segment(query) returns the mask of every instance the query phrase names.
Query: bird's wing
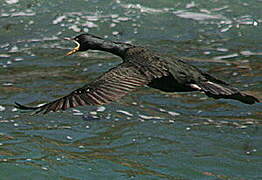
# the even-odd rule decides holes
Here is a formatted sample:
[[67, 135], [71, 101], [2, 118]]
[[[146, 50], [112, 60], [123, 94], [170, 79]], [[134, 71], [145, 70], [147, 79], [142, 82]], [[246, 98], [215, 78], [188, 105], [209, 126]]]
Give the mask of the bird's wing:
[[53, 111], [66, 110], [64, 109], [73, 108], [78, 106], [91, 105], [99, 105], [106, 104], [119, 99], [131, 91], [138, 87], [148, 84], [150, 80], [134, 66], [128, 62], [124, 62], [118, 66], [109, 70], [109, 71], [105, 73], [97, 79], [81, 88], [78, 89], [72, 92], [68, 95], [51, 102], [38, 107], [30, 107], [26, 106], [16, 103], [16, 107], [20, 109], [29, 110], [37, 110], [36, 113], [43, 112], [44, 114]]

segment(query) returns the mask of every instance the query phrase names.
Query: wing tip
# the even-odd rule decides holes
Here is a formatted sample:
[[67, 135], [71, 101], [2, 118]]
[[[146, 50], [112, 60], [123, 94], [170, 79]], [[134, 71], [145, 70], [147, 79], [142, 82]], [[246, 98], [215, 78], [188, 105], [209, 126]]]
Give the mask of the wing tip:
[[17, 102], [16, 101], [14, 107], [22, 110], [35, 110], [39, 108], [40, 107], [36, 107], [26, 106], [21, 104]]
[[[30, 106], [26, 106], [21, 104], [17, 102], [13, 103], [15, 104], [14, 107], [21, 110], [24, 110], [29, 111], [27, 110], [31, 111], [29, 110], [35, 111], [34, 113], [32, 114], [37, 114], [41, 112], [42, 110], [43, 112], [43, 107], [42, 109], [43, 106], [36, 107]], [[34, 110], [38, 110], [36, 111]], [[44, 112], [43, 114], [45, 114]]]

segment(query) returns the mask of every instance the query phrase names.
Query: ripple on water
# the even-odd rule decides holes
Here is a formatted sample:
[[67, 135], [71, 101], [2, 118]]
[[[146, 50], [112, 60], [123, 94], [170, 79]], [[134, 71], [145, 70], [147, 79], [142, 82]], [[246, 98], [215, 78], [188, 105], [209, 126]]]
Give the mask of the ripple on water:
[[173, 13], [176, 15], [176, 16], [188, 19], [191, 19], [199, 21], [207, 20], [220, 19], [226, 19], [225, 17], [219, 14], [218, 15], [214, 15], [202, 13], [191, 12], [185, 11], [177, 11]]
[[164, 118], [157, 116], [153, 116], [140, 114], [138, 115], [141, 119], [148, 120], [160, 120], [164, 119]]
[[1, 12], [0, 17], [20, 17], [31, 16], [35, 16], [36, 14], [37, 13], [30, 11], [32, 10], [27, 10], [25, 11], [16, 12], [8, 13], [2, 13]]
[[130, 117], [135, 116], [131, 113], [123, 110], [116, 110], [116, 112], [129, 116], [132, 116]]

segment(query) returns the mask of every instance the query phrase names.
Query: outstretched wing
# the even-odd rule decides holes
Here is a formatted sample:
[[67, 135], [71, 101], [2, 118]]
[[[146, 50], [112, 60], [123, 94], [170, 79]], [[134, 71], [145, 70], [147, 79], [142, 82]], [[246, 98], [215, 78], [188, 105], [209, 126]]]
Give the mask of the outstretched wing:
[[99, 105], [106, 104], [119, 99], [131, 91], [138, 87], [145, 85], [149, 83], [150, 79], [140, 71], [134, 66], [127, 62], [125, 62], [114, 68], [105, 73], [97, 79], [81, 88], [78, 89], [72, 92], [68, 95], [46, 104], [38, 107], [30, 107], [26, 106], [16, 103], [16, 107], [20, 109], [29, 110], [37, 110], [36, 113], [43, 112], [44, 114], [53, 111], [66, 110], [64, 109], [73, 108], [78, 106], [91, 105]]

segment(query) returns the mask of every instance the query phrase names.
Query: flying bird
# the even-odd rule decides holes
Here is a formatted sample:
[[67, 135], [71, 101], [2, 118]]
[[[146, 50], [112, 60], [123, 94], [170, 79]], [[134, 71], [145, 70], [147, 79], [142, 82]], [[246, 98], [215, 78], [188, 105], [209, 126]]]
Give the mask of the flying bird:
[[253, 104], [260, 101], [255, 97], [241, 92], [224, 81], [220, 80], [209, 74], [200, 70], [196, 67], [187, 63], [176, 57], [172, 58], [164, 57], [146, 48], [126, 43], [112, 41], [104, 39], [100, 37], [85, 33], [77, 36], [71, 39], [76, 45], [67, 55], [71, 55], [77, 52], [91, 50], [97, 50], [109, 52], [119, 57], [124, 61], [117, 66], [111, 69], [96, 79], [89, 83], [65, 96], [53, 101], [37, 107], [24, 106], [16, 102], [16, 107], [25, 110], [36, 110], [36, 113], [42, 112], [45, 114], [51, 111], [55, 112], [61, 110], [65, 110], [69, 108], [74, 108], [78, 106], [93, 105], [101, 105], [110, 103], [119, 99], [131, 92], [140, 87], [146, 86], [166, 92], [185, 92], [198, 91], [203, 92], [208, 96], [217, 99], [221, 98], [237, 100], [243, 103], [249, 104]]

